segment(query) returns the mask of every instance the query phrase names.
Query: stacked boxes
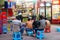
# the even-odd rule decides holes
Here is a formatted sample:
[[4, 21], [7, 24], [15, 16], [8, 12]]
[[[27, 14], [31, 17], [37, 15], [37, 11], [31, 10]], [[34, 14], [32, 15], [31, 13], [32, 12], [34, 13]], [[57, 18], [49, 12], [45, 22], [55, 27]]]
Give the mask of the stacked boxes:
[[0, 12], [0, 34], [2, 34], [2, 17]]
[[2, 24], [0, 22], [0, 34], [2, 34]]
[[7, 33], [7, 24], [3, 24], [3, 33]]
[[22, 40], [21, 33], [19, 32], [14, 32], [13, 34], [13, 38], [11, 39], [16, 40]]
[[7, 33], [7, 16], [6, 12], [2, 12], [2, 17], [3, 29], [3, 33]]

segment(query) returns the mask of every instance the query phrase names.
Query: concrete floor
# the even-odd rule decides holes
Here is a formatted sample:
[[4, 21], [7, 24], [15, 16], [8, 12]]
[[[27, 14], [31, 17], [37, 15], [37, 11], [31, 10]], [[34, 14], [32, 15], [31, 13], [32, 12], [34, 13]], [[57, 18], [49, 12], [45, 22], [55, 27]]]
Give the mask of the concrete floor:
[[[60, 27], [60, 25], [51, 25], [51, 33], [45, 33], [45, 38], [42, 40], [60, 40], [60, 32], [56, 32], [56, 27]], [[13, 33], [9, 32], [6, 34], [1, 34], [0, 36], [0, 40], [12, 40], [12, 34]], [[23, 40], [39, 40], [39, 39], [32, 37], [27, 36], [23, 36]]]

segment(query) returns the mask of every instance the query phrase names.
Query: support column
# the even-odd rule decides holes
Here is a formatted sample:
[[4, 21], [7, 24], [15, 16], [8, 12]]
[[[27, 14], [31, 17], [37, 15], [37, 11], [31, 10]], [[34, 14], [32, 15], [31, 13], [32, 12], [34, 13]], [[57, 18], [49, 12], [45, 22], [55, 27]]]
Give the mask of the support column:
[[38, 0], [37, 3], [37, 13], [39, 13], [38, 10], [40, 7], [40, 0]]

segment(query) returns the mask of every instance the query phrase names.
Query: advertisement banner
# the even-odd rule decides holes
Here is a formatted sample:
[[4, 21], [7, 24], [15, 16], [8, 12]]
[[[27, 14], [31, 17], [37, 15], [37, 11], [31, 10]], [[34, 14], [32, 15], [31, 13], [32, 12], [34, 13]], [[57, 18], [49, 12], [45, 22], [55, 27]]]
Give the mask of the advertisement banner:
[[52, 4], [54, 5], [59, 4], [59, 2], [60, 0], [52, 0]]

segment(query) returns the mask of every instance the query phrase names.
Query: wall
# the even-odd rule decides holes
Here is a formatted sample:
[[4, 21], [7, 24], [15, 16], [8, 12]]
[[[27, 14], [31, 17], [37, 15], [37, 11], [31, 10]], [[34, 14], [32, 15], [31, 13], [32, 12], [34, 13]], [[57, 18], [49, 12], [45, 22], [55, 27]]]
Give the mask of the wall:
[[0, 5], [3, 5], [4, 4], [4, 0], [0, 0]]

